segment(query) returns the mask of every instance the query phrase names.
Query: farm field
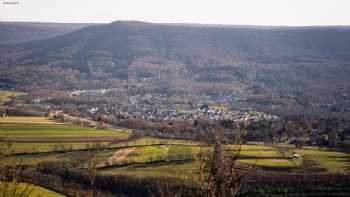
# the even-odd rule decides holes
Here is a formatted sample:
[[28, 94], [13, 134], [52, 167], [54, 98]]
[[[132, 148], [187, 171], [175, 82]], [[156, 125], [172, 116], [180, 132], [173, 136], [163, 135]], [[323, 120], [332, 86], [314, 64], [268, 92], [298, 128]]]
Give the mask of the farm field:
[[28, 196], [31, 197], [66, 197], [63, 195], [58, 193], [42, 187], [36, 186], [35, 185], [33, 192]]
[[[98, 151], [96, 157], [100, 164], [99, 172], [102, 174], [120, 174], [136, 176], [181, 176], [185, 175], [195, 167], [192, 160], [194, 155], [201, 150], [209, 149], [203, 147], [184, 145], [149, 145], [145, 146], [132, 146], [128, 148], [116, 148]], [[254, 165], [258, 167], [270, 168], [275, 170], [292, 169], [297, 169], [302, 162], [302, 159], [296, 160], [289, 160], [280, 155], [280, 153], [272, 147], [260, 145], [243, 145], [242, 148], [240, 162]], [[302, 155], [308, 154], [312, 158], [316, 160], [317, 164], [327, 169], [329, 173], [339, 172], [344, 173], [349, 173], [349, 154], [339, 152], [320, 150], [313, 148], [306, 147], [305, 149], [297, 149], [296, 152]], [[83, 154], [84, 150], [64, 153], [43, 153], [17, 156], [4, 162], [9, 163], [16, 161], [30, 165], [35, 165], [42, 162], [55, 161], [69, 161]], [[83, 148], [87, 144], [78, 144]], [[25, 144], [23, 144], [23, 149], [26, 149]], [[50, 147], [48, 143], [43, 145]], [[109, 161], [108, 165], [106, 167], [106, 161]]]
[[195, 168], [195, 166], [193, 163], [184, 161], [177, 161], [175, 162], [167, 162], [151, 163], [139, 164], [124, 166], [117, 168], [108, 168], [100, 170], [99, 173], [103, 175], [114, 175], [118, 174], [139, 177], [153, 177], [157, 176], [162, 177], [171, 177], [182, 178], [194, 172]]
[[61, 123], [51, 120], [46, 117], [31, 117], [13, 116], [7, 116], [4, 118], [0, 118], [0, 125], [61, 125], [64, 123]]
[[9, 91], [0, 91], [0, 105], [4, 104], [3, 103], [8, 101], [12, 99], [11, 98], [23, 95], [25, 94], [17, 92]]
[[121, 142], [117, 144], [114, 144], [110, 147], [122, 147], [135, 146], [154, 145], [158, 145], [162, 144], [167, 145], [167, 144], [176, 145], [190, 145], [194, 146], [195, 145], [201, 145], [202, 143], [198, 141], [183, 140], [173, 139], [164, 139], [160, 138], [150, 137], [144, 136], [146, 137], [142, 137], [129, 142]]
[[296, 152], [303, 156], [308, 156], [315, 160], [319, 166], [328, 169], [328, 171], [335, 173], [350, 173], [350, 154], [341, 152], [326, 150], [320, 150], [314, 147], [307, 147], [303, 149], [296, 149], [295, 152]]
[[[84, 157], [84, 156], [86, 152], [85, 150], [79, 150], [81, 151], [67, 152], [62, 153], [52, 152], [47, 152], [35, 154], [25, 154], [2, 158], [1, 159], [2, 164], [7, 165], [19, 164], [20, 165], [34, 165], [32, 166], [45, 162], [69, 162], [79, 158]], [[98, 152], [97, 152], [95, 156], [96, 162], [101, 163], [105, 161], [114, 154], [114, 150], [102, 150]]]
[[4, 118], [0, 118], [0, 138], [2, 138], [6, 141], [13, 141], [36, 142], [51, 142], [74, 141], [102, 141], [111, 141], [116, 138], [121, 139], [126, 139], [130, 134], [126, 131], [114, 129], [103, 129], [103, 130], [90, 127], [84, 127], [72, 125], [58, 123], [54, 121], [50, 120], [45, 117], [6, 117]]
[[13, 151], [12, 153], [18, 154], [19, 153], [33, 153], [50, 152], [54, 151], [75, 150], [79, 150], [84, 149], [90, 146], [98, 144], [100, 145], [107, 146], [111, 143], [109, 142], [11, 142], [10, 144], [7, 142], [0, 143], [0, 147], [2, 145]]
[[[28, 197], [65, 197], [65, 195], [60, 194], [51, 190], [39, 186], [33, 185], [28, 185], [28, 183], [19, 183], [18, 188], [16, 193], [20, 196], [20, 193], [27, 188], [29, 188], [29, 190], [33, 190], [31, 191]], [[8, 188], [11, 188], [7, 190], [9, 191], [13, 191], [13, 189], [12, 188], [16, 186], [13, 184], [6, 184]], [[1, 183], [0, 181], [0, 186], [4, 186]]]
[[[210, 150], [208, 147], [200, 147], [195, 145], [191, 146], [187, 145], [165, 145], [163, 146], [150, 146], [127, 148], [119, 150], [116, 155], [120, 155], [120, 158], [115, 158], [115, 162], [110, 162], [111, 166], [100, 170], [100, 174], [121, 174], [137, 176], [184, 176], [196, 168], [193, 162], [194, 156], [201, 151], [206, 152]], [[300, 164], [300, 161], [292, 161], [285, 158], [275, 149], [273, 147], [262, 145], [254, 145], [242, 145], [241, 157], [240, 162], [254, 165], [264, 167], [295, 168]], [[127, 154], [121, 154], [127, 152]], [[126, 166], [125, 164], [130, 164]], [[229, 148], [235, 147], [233, 146]]]
[[[195, 168], [191, 158], [185, 155], [193, 155], [206, 148], [195, 146], [172, 145], [170, 146], [151, 146], [128, 148], [127, 155], [123, 154], [120, 160], [109, 167], [100, 170], [100, 173], [105, 174], [121, 174], [137, 176], [182, 176], [189, 172], [188, 170]], [[242, 149], [240, 155], [240, 162], [257, 166], [265, 169], [278, 170], [292, 169], [299, 170], [302, 166], [303, 157], [300, 159], [290, 160], [278, 150], [275, 147], [252, 143], [247, 145], [242, 145]], [[340, 152], [332, 151], [319, 150], [315, 148], [306, 147], [303, 149], [294, 149], [290, 152], [295, 152], [303, 155], [308, 154], [311, 158], [315, 160], [318, 165], [326, 169], [326, 173], [332, 173], [339, 172], [348, 174], [350, 171], [350, 154]], [[124, 152], [122, 148], [119, 152]], [[129, 163], [129, 165], [124, 165]]]
[[[21, 153], [21, 155], [5, 159], [3, 163], [20, 162], [21, 164], [34, 165], [42, 162], [63, 161], [71, 161], [84, 154], [84, 149], [97, 142], [107, 148], [96, 153], [96, 157], [98, 162], [99, 173], [112, 175], [119, 174], [138, 176], [183, 176], [187, 174], [195, 168], [193, 161], [196, 154], [202, 151], [206, 152], [211, 149], [197, 141], [192, 141], [169, 139], [163, 139], [151, 137], [143, 137], [128, 142], [112, 143], [108, 140], [101, 139], [126, 139], [129, 135], [128, 131], [118, 130], [100, 130], [90, 127], [89, 128], [58, 123], [43, 117], [9, 117], [0, 119], [1, 123], [0, 128], [0, 137], [13, 142], [2, 142], [3, 146], [8, 146], [15, 151], [12, 153]], [[301, 149], [294, 149], [292, 145], [282, 144], [275, 146], [271, 146], [256, 142], [250, 142], [241, 146], [240, 158], [239, 162], [254, 165], [269, 170], [273, 170], [298, 169], [302, 167], [303, 157], [310, 158], [316, 162], [318, 166], [326, 169], [326, 173], [336, 173], [334, 172], [346, 173], [350, 173], [350, 154], [334, 151], [320, 150], [315, 147], [305, 147]], [[290, 160], [287, 158], [294, 151], [302, 156], [302, 159]], [[231, 145], [226, 148], [232, 149], [236, 149], [236, 146]]]

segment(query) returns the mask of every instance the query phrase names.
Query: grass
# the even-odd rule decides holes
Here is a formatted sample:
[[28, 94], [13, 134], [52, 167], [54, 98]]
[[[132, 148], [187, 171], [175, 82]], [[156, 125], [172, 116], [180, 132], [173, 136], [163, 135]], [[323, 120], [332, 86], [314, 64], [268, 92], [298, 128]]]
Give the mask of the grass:
[[[67, 148], [71, 147], [71, 150], [78, 150], [86, 148], [88, 145], [92, 145], [96, 143], [97, 142], [53, 142], [49, 143], [43, 142], [10, 142], [12, 143], [6, 142], [0, 143], [0, 148], [1, 147], [3, 147], [1, 145], [4, 144], [4, 146], [9, 148], [9, 150], [14, 150], [13, 154], [14, 153], [34, 153], [47, 152], [60, 150], [59, 146], [60, 147], [63, 147], [62, 146]], [[108, 142], [98, 142], [99, 144], [103, 145], [107, 145], [110, 143]]]
[[0, 118], [0, 124], [4, 125], [8, 124], [13, 125], [11, 124], [19, 125], [23, 125], [21, 124], [28, 125], [59, 125], [63, 124], [49, 119], [46, 117], [32, 117], [14, 116], [7, 116], [4, 118]]
[[183, 146], [179, 145], [173, 146], [175, 145], [171, 146], [170, 147], [168, 153], [170, 155], [185, 154], [192, 154], [192, 147], [190, 146]]
[[[193, 162], [185, 161], [167, 161], [163, 162], [160, 162], [130, 165], [122, 167], [115, 167], [103, 169], [98, 172], [105, 175], [114, 175], [119, 174], [140, 177], [148, 176], [152, 177], [156, 176], [173, 177], [185, 177], [196, 171], [196, 167]], [[268, 159], [240, 159], [239, 161], [243, 163], [266, 167], [291, 168], [295, 166], [287, 160], [281, 159], [274, 159], [276, 160]]]
[[200, 142], [185, 140], [169, 139], [165, 139], [150, 137], [143, 137], [141, 138], [140, 138], [130, 142], [126, 142], [115, 144], [114, 143], [111, 147], [117, 148], [118, 147], [137, 146], [141, 146], [156, 145], [163, 144], [168, 145], [166, 144], [179, 145], [199, 145], [200, 143]]
[[255, 151], [253, 150], [262, 151], [267, 151], [276, 150], [273, 147], [261, 144], [252, 144], [254, 143], [250, 144], [251, 143], [242, 145], [242, 151]]
[[29, 197], [64, 197], [64, 195], [58, 193], [48, 189], [42, 187], [36, 186], [34, 186], [34, 190], [33, 191], [30, 195]]
[[[146, 165], [137, 166], [137, 168], [131, 164], [129, 167], [102, 170], [102, 172], [107, 173], [117, 172], [121, 171], [125, 174], [134, 174], [136, 175], [147, 174], [151, 175], [153, 169], [154, 171], [153, 175], [157, 175], [158, 172], [168, 172], [171, 174], [164, 174], [164, 176], [174, 175], [173, 170], [177, 172], [177, 169], [173, 169], [178, 161], [176, 157], [170, 157], [168, 156], [186, 154], [194, 154], [203, 148], [196, 146], [169, 145], [159, 146], [147, 146], [135, 147], [133, 151], [128, 154], [125, 159]], [[242, 149], [240, 162], [265, 167], [293, 168], [301, 163], [301, 160], [296, 160], [292, 161], [282, 157], [278, 151], [273, 149], [272, 147], [259, 145], [250, 145], [248, 146], [243, 146]], [[350, 158], [349, 154], [340, 152], [321, 150], [314, 148], [297, 149], [295, 151], [302, 155], [307, 154], [313, 158], [322, 166], [326, 168], [331, 172], [341, 172], [345, 173], [349, 172], [350, 166]], [[16, 159], [22, 163], [34, 165], [44, 161], [67, 161], [80, 155], [83, 151], [68, 153], [46, 153], [34, 155], [29, 155], [17, 156]], [[102, 162], [113, 155], [118, 150], [107, 150], [97, 153], [98, 160]], [[50, 147], [50, 143], [43, 143], [41, 148], [46, 149]], [[166, 160], [165, 164], [161, 165], [157, 165], [153, 162], [162, 161]], [[76, 146], [85, 147], [84, 143], [80, 143]], [[23, 150], [27, 149], [27, 145], [23, 145]], [[32, 143], [33, 146], [40, 143]], [[10, 163], [13, 161], [9, 161], [6, 163]], [[262, 151], [257, 149], [262, 148]], [[21, 146], [21, 142], [20, 144], [16, 146]]]
[[148, 162], [152, 160], [156, 160], [157, 157], [165, 156], [168, 154], [169, 148], [169, 147], [152, 146], [149, 146], [145, 147], [138, 147], [132, 152], [128, 155], [128, 159], [129, 159], [136, 162]]
[[306, 147], [302, 149], [297, 149], [294, 151], [302, 155], [307, 155], [314, 159], [320, 166], [326, 168], [331, 172], [350, 173], [350, 154], [348, 153], [339, 152], [327, 150], [319, 150], [318, 148], [314, 147]]
[[[24, 190], [29, 187], [30, 191], [31, 189], [32, 191], [29, 196], [30, 197], [64, 197], [64, 195], [58, 193], [53, 191], [39, 186], [33, 185], [26, 183], [19, 183], [18, 188], [16, 193], [19, 194]], [[12, 188], [16, 186], [11, 186], [12, 184], [13, 183], [9, 184], [9, 187], [13, 189], [9, 189], [9, 191], [11, 191], [15, 188]]]
[[129, 132], [119, 129], [103, 129], [103, 130], [95, 128], [89, 127], [83, 127], [74, 125], [62, 124], [48, 119], [44, 117], [8, 117], [4, 118], [0, 118], [0, 138], [4, 138], [6, 141], [29, 141], [33, 142], [44, 141], [54, 141], [52, 142], [59, 141], [112, 141], [113, 138], [124, 139], [129, 136]]
[[42, 154], [32, 155], [27, 155], [15, 156], [3, 158], [1, 159], [1, 163], [4, 165], [36, 165], [43, 162], [63, 161], [69, 161], [69, 157], [65, 157], [65, 155], [60, 153], [40, 153]]
[[[8, 117], [4, 118], [0, 118], [0, 137], [4, 141], [0, 143], [0, 148], [7, 148], [6, 154], [13, 153], [37, 153], [35, 154], [27, 154], [4, 158], [1, 162], [6, 164], [17, 163], [31, 165], [35, 165], [42, 162], [49, 161], [67, 161], [78, 156], [82, 153], [81, 151], [70, 153], [63, 153], [51, 152], [49, 151], [66, 150], [76, 150], [85, 149], [89, 145], [95, 144], [97, 142], [102, 145], [108, 145], [109, 142], [117, 138], [120, 139], [129, 137], [129, 132], [121, 130], [102, 130], [94, 128], [77, 126], [73, 125], [61, 124], [43, 117]], [[107, 154], [102, 158], [104, 159], [109, 154]]]
[[[36, 165], [45, 162], [56, 162], [60, 161], [64, 162], [68, 162], [72, 160], [76, 159], [84, 155], [84, 150], [80, 151], [63, 153], [51, 152], [40, 153], [34, 155], [28, 154], [10, 157], [0, 158], [0, 162], [5, 165]], [[113, 150], [101, 150], [96, 153], [95, 158], [97, 161], [101, 162], [105, 161], [108, 157], [112, 156], [114, 152]]]
[[240, 154], [242, 156], [252, 157], [257, 158], [269, 158], [273, 157], [277, 158], [281, 157], [280, 153], [275, 150], [265, 150], [267, 151], [261, 150], [242, 150]]
[[[87, 144], [91, 144], [95, 141], [101, 141], [101, 144], [106, 145], [113, 139], [118, 138], [128, 138], [129, 132], [121, 130], [100, 130], [95, 128], [70, 125], [58, 123], [43, 117], [7, 117], [5, 118], [0, 118], [0, 137], [7, 139], [21, 141], [11, 143], [11, 148], [17, 153], [39, 153], [18, 156], [11, 158], [7, 158], [2, 162], [10, 163], [14, 161], [21, 161], [22, 164], [34, 165], [46, 161], [68, 161], [77, 157], [83, 153], [83, 150], [69, 153], [48, 152], [55, 150], [59, 146], [72, 147], [72, 150], [78, 150], [86, 148]], [[194, 155], [201, 151], [209, 151], [212, 149], [203, 145], [199, 142], [193, 141], [154, 138], [152, 137], [144, 137], [133, 141], [115, 144], [110, 145], [116, 150], [107, 150], [99, 152], [97, 155], [99, 161], [103, 162], [115, 154], [116, 151], [124, 150], [117, 147], [136, 146], [123, 156], [123, 160], [137, 162], [138, 164], [134, 164], [120, 168], [103, 169], [101, 172], [106, 173], [112, 173], [117, 172], [139, 176], [146, 175], [156, 175], [173, 176], [177, 173], [187, 173], [184, 170], [194, 164], [188, 163], [181, 163], [180, 160], [188, 161], [191, 157], [185, 157], [188, 155]], [[284, 156], [278, 148], [257, 142], [251, 142], [242, 146], [240, 162], [265, 167], [271, 167], [290, 168], [299, 166], [302, 160], [291, 161], [284, 157], [290, 155], [292, 150], [302, 155], [307, 155], [314, 159], [320, 166], [327, 168], [329, 172], [337, 172], [348, 173], [350, 170], [350, 154], [333, 151], [321, 150], [311, 147], [306, 147], [302, 149], [295, 149], [291, 146], [287, 144], [277, 145], [283, 149], [288, 150]], [[228, 147], [232, 149], [238, 148], [233, 145]], [[78, 140], [85, 141], [80, 143]], [[8, 142], [4, 142], [6, 146]]]
[[[128, 155], [129, 158], [138, 162], [144, 162], [144, 164], [135, 164], [122, 167], [115, 167], [103, 169], [99, 171], [102, 174], [114, 175], [119, 174], [141, 177], [148, 176], [165, 176], [178, 177], [185, 176], [195, 171], [195, 166], [193, 162], [187, 161], [165, 161], [149, 163], [151, 157], [155, 159], [160, 156], [197, 153], [201, 150], [207, 151], [209, 149], [205, 147], [173, 145], [160, 148], [157, 146], [137, 147], [133, 152]], [[252, 158], [239, 160], [240, 162], [265, 167], [272, 167], [291, 168], [295, 165], [290, 161], [282, 157], [279, 152], [272, 147], [263, 145], [243, 145], [241, 154], [244, 156], [251, 156]], [[271, 160], [269, 157], [277, 157]]]
[[242, 145], [240, 155], [243, 159], [238, 160], [243, 163], [254, 165], [262, 167], [269, 167], [290, 168], [295, 167], [299, 165], [300, 165], [300, 161], [293, 161], [289, 160], [282, 155], [275, 147], [266, 145], [262, 144], [264, 143], [252, 142], [248, 143], [250, 144]]
[[[199, 151], [209, 151], [208, 147], [189, 146], [175, 145], [169, 145], [167, 146], [150, 146], [138, 147], [132, 152], [128, 156], [129, 159], [138, 162], [147, 162], [157, 160], [156, 158], [163, 159], [167, 156], [186, 155], [199, 153]], [[245, 163], [254, 164], [261, 166], [270, 166], [291, 167], [295, 165], [289, 160], [285, 158], [276, 150], [272, 147], [259, 145], [243, 145], [242, 150], [240, 154], [242, 157], [241, 161]]]
[[290, 168], [295, 167], [295, 164], [294, 164], [290, 161], [286, 159], [240, 159], [239, 161], [243, 163], [254, 165], [262, 167], [273, 167]]
[[157, 146], [150, 146], [136, 147], [132, 152], [128, 154], [126, 159], [129, 160], [139, 163], [144, 163], [153, 161], [174, 160], [179, 160], [183, 159], [182, 155], [192, 155], [192, 147], [190, 146], [176, 145], [161, 145]]
[[19, 96], [24, 95], [24, 93], [22, 93], [11, 91], [0, 91], [0, 105], [3, 104], [3, 103], [11, 100], [11, 98]]
[[83, 127], [71, 125], [37, 126], [38, 125], [32, 126], [24, 125], [13, 125], [9, 126], [1, 126], [0, 129], [0, 136], [35, 136], [39, 137], [44, 136], [77, 136], [75, 135], [82, 136], [106, 136], [119, 137], [122, 135], [127, 136], [128, 134], [127, 133], [123, 133], [117, 132], [113, 130], [101, 130], [94, 128], [87, 127]]
[[[136, 176], [184, 176], [190, 172], [188, 171], [194, 168], [194, 163], [187, 160], [182, 161], [178, 158], [186, 158], [179, 155], [197, 154], [200, 151], [210, 151], [212, 148], [205, 147], [182, 145], [168, 145], [166, 146], [150, 146], [136, 147], [132, 152], [127, 155], [127, 160], [131, 160], [138, 163], [122, 167], [115, 167], [104, 169], [100, 171], [103, 174], [122, 174]], [[274, 147], [257, 144], [258, 145], [251, 144], [247, 145], [243, 145], [241, 153], [242, 159], [238, 160], [243, 163], [251, 164], [263, 167], [269, 167], [290, 168], [295, 167], [295, 164], [281, 155]], [[232, 148], [237, 148], [234, 146], [229, 146]]]
[[100, 174], [105, 175], [115, 175], [117, 174], [133, 176], [138, 177], [152, 177], [156, 176], [169, 177], [183, 177], [190, 174], [194, 171], [195, 167], [193, 163], [186, 162], [182, 162], [176, 161], [178, 162], [165, 162], [146, 164], [141, 164], [126, 166], [125, 167], [111, 168], [104, 169], [99, 171]]

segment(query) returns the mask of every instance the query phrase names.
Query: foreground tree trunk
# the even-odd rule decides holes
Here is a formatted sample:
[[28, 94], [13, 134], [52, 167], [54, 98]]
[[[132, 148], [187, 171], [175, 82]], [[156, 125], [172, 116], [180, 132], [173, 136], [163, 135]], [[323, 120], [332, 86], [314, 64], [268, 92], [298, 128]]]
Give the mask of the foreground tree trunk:
[[[242, 182], [243, 178], [247, 175], [250, 167], [238, 163], [238, 160], [241, 149], [241, 140], [237, 141], [233, 148], [227, 144], [227, 140], [224, 134], [224, 130], [216, 125], [210, 124], [205, 126], [209, 133], [213, 134], [208, 141], [210, 142], [210, 147], [214, 146], [213, 151], [209, 150], [203, 151], [197, 156], [196, 163], [198, 170], [195, 177], [194, 176], [194, 181], [197, 185], [203, 195], [207, 197], [231, 197], [236, 195], [241, 187]], [[236, 139], [242, 139], [240, 136]]]

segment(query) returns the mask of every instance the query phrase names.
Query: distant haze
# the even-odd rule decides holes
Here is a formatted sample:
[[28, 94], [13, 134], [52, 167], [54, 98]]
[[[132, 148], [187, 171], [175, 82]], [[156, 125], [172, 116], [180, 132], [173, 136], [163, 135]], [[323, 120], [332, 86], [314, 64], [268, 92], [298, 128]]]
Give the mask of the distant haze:
[[106, 23], [118, 20], [133, 20], [153, 22], [180, 23], [228, 24], [237, 25], [300, 26], [325, 25], [350, 25], [350, 0], [210, 0], [178, 0], [174, 1], [168, 0], [10, 0], [0, 0], [0, 21], [33, 21], [40, 22], [99, 23]]

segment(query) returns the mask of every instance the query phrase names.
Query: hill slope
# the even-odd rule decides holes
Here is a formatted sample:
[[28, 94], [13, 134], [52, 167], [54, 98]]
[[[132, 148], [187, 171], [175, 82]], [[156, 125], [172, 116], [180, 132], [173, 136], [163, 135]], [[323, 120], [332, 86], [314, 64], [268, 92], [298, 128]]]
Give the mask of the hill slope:
[[109, 79], [138, 80], [145, 78], [150, 79], [154, 86], [166, 86], [169, 91], [174, 90], [211, 93], [216, 92], [230, 92], [240, 90], [243, 95], [254, 95], [255, 102], [271, 102], [271, 96], [281, 98], [277, 101], [288, 103], [288, 99], [306, 106], [320, 103], [324, 105], [336, 103], [347, 106], [350, 100], [346, 95], [350, 93], [350, 29], [346, 27], [305, 27], [301, 28], [267, 27], [255, 27], [176, 25], [118, 21], [110, 24], [88, 27], [57, 37], [14, 45], [8, 45], [1, 50], [0, 64], [3, 71], [3, 83], [15, 82], [20, 87], [27, 85], [54, 84], [61, 83], [63, 88], [69, 84], [70, 89], [93, 80], [95, 84]]
[[58, 23], [44, 23], [22, 22], [0, 22], [0, 44], [18, 43], [20, 42], [33, 40], [46, 38], [55, 36], [74, 31], [80, 28], [91, 25], [92, 24], [80, 24]]

